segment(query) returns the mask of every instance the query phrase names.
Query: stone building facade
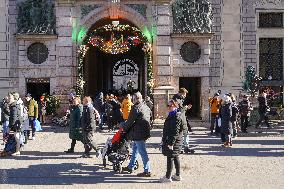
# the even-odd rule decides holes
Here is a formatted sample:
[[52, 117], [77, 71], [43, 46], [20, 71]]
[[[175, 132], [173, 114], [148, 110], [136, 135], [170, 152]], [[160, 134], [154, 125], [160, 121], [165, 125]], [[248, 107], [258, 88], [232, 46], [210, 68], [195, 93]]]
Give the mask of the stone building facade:
[[[283, 17], [284, 2], [280, 0], [236, 0], [232, 1], [224, 0], [197, 0], [191, 2], [195, 3], [202, 2], [196, 7], [185, 11], [190, 12], [200, 11], [199, 5], [203, 3], [210, 2], [207, 12], [212, 14], [210, 26], [210, 30], [203, 31], [199, 30], [175, 32], [175, 15], [172, 7], [178, 2], [166, 0], [46, 0], [53, 4], [55, 20], [51, 20], [51, 15], [47, 15], [49, 26], [36, 27], [32, 30], [26, 30], [19, 27], [26, 28], [18, 22], [26, 23], [19, 18], [20, 11], [19, 5], [29, 0], [1, 0], [0, 5], [0, 95], [2, 97], [12, 90], [20, 91], [21, 96], [30, 91], [47, 89], [50, 94], [61, 94], [66, 95], [76, 87], [78, 79], [78, 51], [80, 47], [96, 25], [116, 20], [120, 20], [136, 27], [144, 33], [150, 33], [150, 42], [152, 46], [152, 63], [155, 82], [153, 93], [155, 105], [155, 118], [165, 116], [166, 101], [182, 87], [188, 88], [192, 94], [195, 116], [207, 121], [209, 107], [207, 99], [217, 91], [238, 93], [242, 88], [246, 67], [250, 65], [254, 66], [260, 75], [269, 71], [263, 68], [264, 64], [261, 58], [263, 53], [259, 47], [260, 40], [275, 38], [283, 41], [283, 27], [259, 27], [260, 15], [263, 13], [271, 17], [270, 13], [279, 13], [275, 16]], [[198, 54], [196, 59], [186, 55], [181, 56], [182, 52], [191, 54], [192, 51]], [[37, 18], [37, 6], [31, 4], [34, 18]], [[34, 19], [26, 25], [41, 24], [40, 19]], [[282, 59], [279, 64], [283, 76], [283, 49], [282, 51]], [[29, 56], [33, 57], [36, 63], [32, 63]], [[141, 87], [146, 88], [146, 80]], [[196, 29], [193, 25], [188, 27]], [[196, 26], [202, 26], [198, 22]], [[28, 56], [28, 50], [32, 51]], [[277, 80], [283, 80], [280, 76]]]

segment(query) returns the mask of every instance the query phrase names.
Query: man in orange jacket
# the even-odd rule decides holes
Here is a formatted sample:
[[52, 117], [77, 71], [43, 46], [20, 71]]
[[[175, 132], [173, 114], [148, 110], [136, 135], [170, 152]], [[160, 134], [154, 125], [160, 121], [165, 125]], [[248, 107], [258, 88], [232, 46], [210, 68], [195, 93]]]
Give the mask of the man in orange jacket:
[[211, 96], [208, 101], [210, 106], [211, 116], [211, 124], [210, 128], [211, 132], [212, 135], [215, 127], [215, 134], [216, 133], [218, 132], [217, 126], [218, 128], [217, 124], [216, 126], [213, 125], [216, 123], [216, 117], [218, 116], [219, 112], [220, 104], [219, 93], [215, 93], [213, 99]]

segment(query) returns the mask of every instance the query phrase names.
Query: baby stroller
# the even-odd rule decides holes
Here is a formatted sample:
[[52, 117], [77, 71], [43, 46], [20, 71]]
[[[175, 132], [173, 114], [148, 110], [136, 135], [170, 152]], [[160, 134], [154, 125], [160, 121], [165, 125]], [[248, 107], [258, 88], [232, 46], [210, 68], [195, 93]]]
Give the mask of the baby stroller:
[[[108, 161], [112, 163], [113, 169], [116, 173], [121, 173], [122, 171], [122, 164], [127, 160], [131, 158], [131, 156], [129, 150], [129, 144], [126, 139], [126, 135], [123, 131], [123, 129], [119, 129], [119, 130], [113, 137], [109, 137], [106, 142], [104, 147], [102, 151], [103, 165], [105, 168], [107, 164], [107, 158], [108, 160]], [[135, 164], [134, 170], [138, 169], [139, 165], [138, 166], [138, 161], [136, 161]]]

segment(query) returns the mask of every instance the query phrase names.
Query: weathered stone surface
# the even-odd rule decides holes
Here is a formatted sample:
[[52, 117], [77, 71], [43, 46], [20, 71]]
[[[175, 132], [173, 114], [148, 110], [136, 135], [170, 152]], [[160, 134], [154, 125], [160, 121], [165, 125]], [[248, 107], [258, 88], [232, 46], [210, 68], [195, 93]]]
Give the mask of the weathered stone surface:
[[171, 65], [171, 61], [170, 56], [157, 56], [157, 64], [158, 66], [163, 65], [171, 66], [169, 65]]
[[168, 57], [171, 53], [171, 47], [169, 46], [157, 46], [157, 55], [168, 55]]

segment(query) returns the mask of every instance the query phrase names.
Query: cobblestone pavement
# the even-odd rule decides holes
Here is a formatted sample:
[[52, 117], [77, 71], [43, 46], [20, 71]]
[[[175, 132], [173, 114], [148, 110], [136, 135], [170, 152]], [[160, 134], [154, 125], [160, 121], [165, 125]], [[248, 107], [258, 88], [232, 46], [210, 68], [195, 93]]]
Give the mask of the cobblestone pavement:
[[[85, 159], [79, 158], [83, 150], [83, 145], [78, 143], [75, 149], [75, 154], [67, 155], [63, 151], [68, 149], [70, 145], [70, 141], [68, 137], [68, 128], [62, 128], [51, 126], [44, 126], [44, 131], [37, 133], [35, 141], [30, 140], [23, 151], [21, 156], [15, 157], [0, 158], [0, 188], [92, 188], [113, 188], [120, 189], [137, 188], [142, 189], [147, 188], [176, 188], [197, 189], [202, 188], [206, 189], [213, 188], [219, 189], [226, 188], [247, 188], [280, 189], [284, 188], [284, 126], [278, 125], [273, 129], [250, 130], [250, 134], [240, 136], [234, 140], [233, 148], [222, 148], [218, 137], [208, 136], [208, 129], [204, 128], [205, 123], [199, 123], [200, 127], [193, 124], [194, 131], [191, 135], [191, 144], [197, 150], [195, 154], [185, 154], [181, 155], [181, 161], [183, 181], [169, 184], [159, 184], [157, 180], [165, 174], [166, 166], [166, 158], [159, 152], [158, 148], [161, 138], [161, 129], [154, 129], [152, 132], [152, 137], [148, 142], [148, 150], [150, 157], [152, 172], [154, 176], [150, 178], [139, 178], [134, 174], [114, 174], [111, 166], [103, 168], [101, 159], [94, 157], [90, 159]], [[97, 137], [100, 144], [104, 143], [108, 136], [110, 136], [114, 133], [100, 133]], [[142, 165], [137, 172], [143, 171]], [[0, 145], [0, 151], [4, 147]]]

